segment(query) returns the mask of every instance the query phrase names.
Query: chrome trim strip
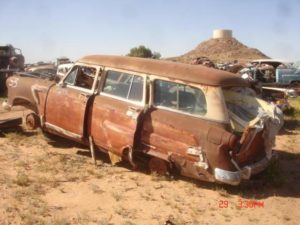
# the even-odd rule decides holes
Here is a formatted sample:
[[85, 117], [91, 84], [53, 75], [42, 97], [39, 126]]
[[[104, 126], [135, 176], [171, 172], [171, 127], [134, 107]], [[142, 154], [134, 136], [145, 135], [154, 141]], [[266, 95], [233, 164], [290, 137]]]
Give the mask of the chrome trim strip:
[[238, 185], [241, 181], [241, 176], [240, 171], [233, 172], [231, 171], [227, 171], [219, 168], [215, 168], [214, 172], [215, 178], [216, 180], [221, 182], [224, 183], [232, 185]]
[[87, 93], [91, 95], [93, 94], [93, 90], [92, 89], [88, 89], [79, 87], [69, 84], [66, 83], [66, 88], [68, 88], [76, 90]]
[[75, 139], [81, 139], [82, 137], [82, 135], [79, 135], [75, 133], [68, 131], [62, 128], [47, 122], [45, 122], [45, 127], [49, 129], [53, 130], [57, 132], [65, 135]]
[[99, 95], [102, 96], [110, 97], [111, 98], [125, 102], [126, 102], [140, 106], [144, 106], [145, 104], [142, 102], [134, 101], [126, 99], [121, 97], [117, 97], [117, 96], [102, 92], [101, 91]]
[[[238, 185], [241, 181], [243, 179], [250, 179], [251, 175], [254, 175], [259, 173], [266, 169], [270, 162], [272, 161], [265, 157], [261, 160], [253, 164], [245, 166], [241, 170], [232, 172], [233, 171], [229, 171], [218, 168], [215, 168], [214, 173], [215, 179], [223, 183], [234, 185]], [[274, 153], [272, 156], [274, 157]]]
[[152, 105], [154, 108], [168, 111], [178, 113], [180, 114], [189, 116], [197, 118], [206, 120], [215, 122], [219, 122], [224, 124], [228, 124], [230, 123], [222, 120], [213, 119], [208, 117], [207, 117], [204, 115], [202, 116], [194, 114], [186, 113], [182, 111], [174, 109], [168, 108], [170, 107], [158, 106]]

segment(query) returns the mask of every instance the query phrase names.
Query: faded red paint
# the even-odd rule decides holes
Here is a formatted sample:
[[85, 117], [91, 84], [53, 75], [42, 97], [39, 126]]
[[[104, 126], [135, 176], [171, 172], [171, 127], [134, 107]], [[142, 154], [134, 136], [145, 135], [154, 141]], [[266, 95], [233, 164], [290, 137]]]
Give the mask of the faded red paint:
[[[147, 107], [151, 102], [153, 98], [150, 94], [150, 83], [147, 83], [146, 92], [146, 106], [141, 106], [104, 95], [99, 94], [99, 88], [90, 93], [80, 89], [69, 88], [63, 85], [58, 85], [51, 81], [28, 77], [14, 76], [8, 79], [7, 83], [9, 91], [9, 105], [23, 105], [33, 110], [40, 118], [42, 128], [46, 131], [66, 137], [82, 143], [89, 144], [89, 137], [98, 148], [126, 159], [132, 158], [128, 155], [131, 149], [133, 154], [143, 155], [149, 162], [150, 170], [157, 170], [164, 173], [167, 169], [175, 166], [183, 175], [202, 180], [215, 181], [214, 169], [218, 168], [228, 171], [236, 172], [237, 168], [231, 161], [232, 157], [241, 166], [247, 165], [247, 163], [255, 159], [264, 157], [264, 152], [262, 132], [252, 138], [251, 130], [246, 132], [242, 140], [229, 129], [229, 125], [220, 122], [198, 117], [152, 107]], [[228, 73], [195, 66], [151, 60], [135, 59], [120, 57], [91, 56], [83, 58], [79, 63], [89, 65], [98, 65], [130, 70], [145, 74], [154, 73], [156, 77], [160, 75], [166, 79], [180, 79], [185, 82], [204, 85], [205, 93], [214, 92], [213, 86], [227, 87], [234, 86], [245, 86], [245, 82], [236, 76]], [[102, 73], [96, 85], [102, 87], [104, 78]], [[180, 76], [183, 72], [185, 76], [181, 79]], [[218, 99], [217, 93], [214, 100]], [[33, 117], [29, 117], [31, 123]], [[191, 76], [187, 77], [188, 71]]]

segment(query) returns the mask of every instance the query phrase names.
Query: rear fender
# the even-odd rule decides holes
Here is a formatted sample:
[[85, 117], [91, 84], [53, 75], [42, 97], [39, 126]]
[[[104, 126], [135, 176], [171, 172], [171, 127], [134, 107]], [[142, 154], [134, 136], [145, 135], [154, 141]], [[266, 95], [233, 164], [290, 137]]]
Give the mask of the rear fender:
[[234, 166], [231, 162], [231, 158], [230, 151], [236, 148], [238, 140], [237, 136], [221, 128], [215, 127], [211, 127], [208, 132], [207, 134], [206, 143], [204, 149], [205, 153], [210, 165], [212, 168], [216, 168], [216, 167], [228, 170], [235, 170]]

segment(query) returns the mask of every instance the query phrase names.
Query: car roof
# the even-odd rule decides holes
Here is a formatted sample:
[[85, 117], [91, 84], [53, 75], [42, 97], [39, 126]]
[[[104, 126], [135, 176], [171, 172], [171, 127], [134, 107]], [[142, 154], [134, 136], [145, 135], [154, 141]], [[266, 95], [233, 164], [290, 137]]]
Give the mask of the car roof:
[[150, 59], [141, 58], [124, 56], [100, 55], [91, 55], [89, 56], [85, 56], [77, 61], [81, 63], [92, 64], [121, 69], [153, 75], [157, 75], [176, 80], [181, 80], [187, 82], [197, 83], [202, 84], [216, 86], [228, 87], [233, 86], [248, 86], [248, 83], [238, 75], [224, 71], [214, 69], [199, 65], [193, 65], [169, 61], [164, 60]]
[[252, 60], [251, 63], [254, 64], [254, 63], [257, 64], [266, 64], [271, 65], [276, 68], [280, 65], [283, 64], [287, 65], [288, 64], [291, 62], [279, 59], [258, 59], [256, 60]]

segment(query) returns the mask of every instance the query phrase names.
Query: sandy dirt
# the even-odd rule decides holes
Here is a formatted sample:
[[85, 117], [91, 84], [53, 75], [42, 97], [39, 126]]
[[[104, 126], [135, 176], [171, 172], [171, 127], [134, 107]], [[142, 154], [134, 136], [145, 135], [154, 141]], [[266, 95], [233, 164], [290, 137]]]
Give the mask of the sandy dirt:
[[0, 225], [37, 224], [61, 225], [74, 224], [125, 225], [200, 224], [218, 225], [223, 224], [300, 224], [300, 130], [293, 124], [281, 132], [277, 139], [276, 149], [279, 159], [265, 173], [238, 187], [233, 187], [190, 180], [182, 177], [161, 177], [143, 170], [133, 170], [126, 164], [112, 167], [106, 154], [97, 153], [97, 166], [93, 165], [88, 148], [61, 138], [46, 138], [40, 130], [34, 131], [27, 131], [21, 128], [1, 131], [0, 140]]

